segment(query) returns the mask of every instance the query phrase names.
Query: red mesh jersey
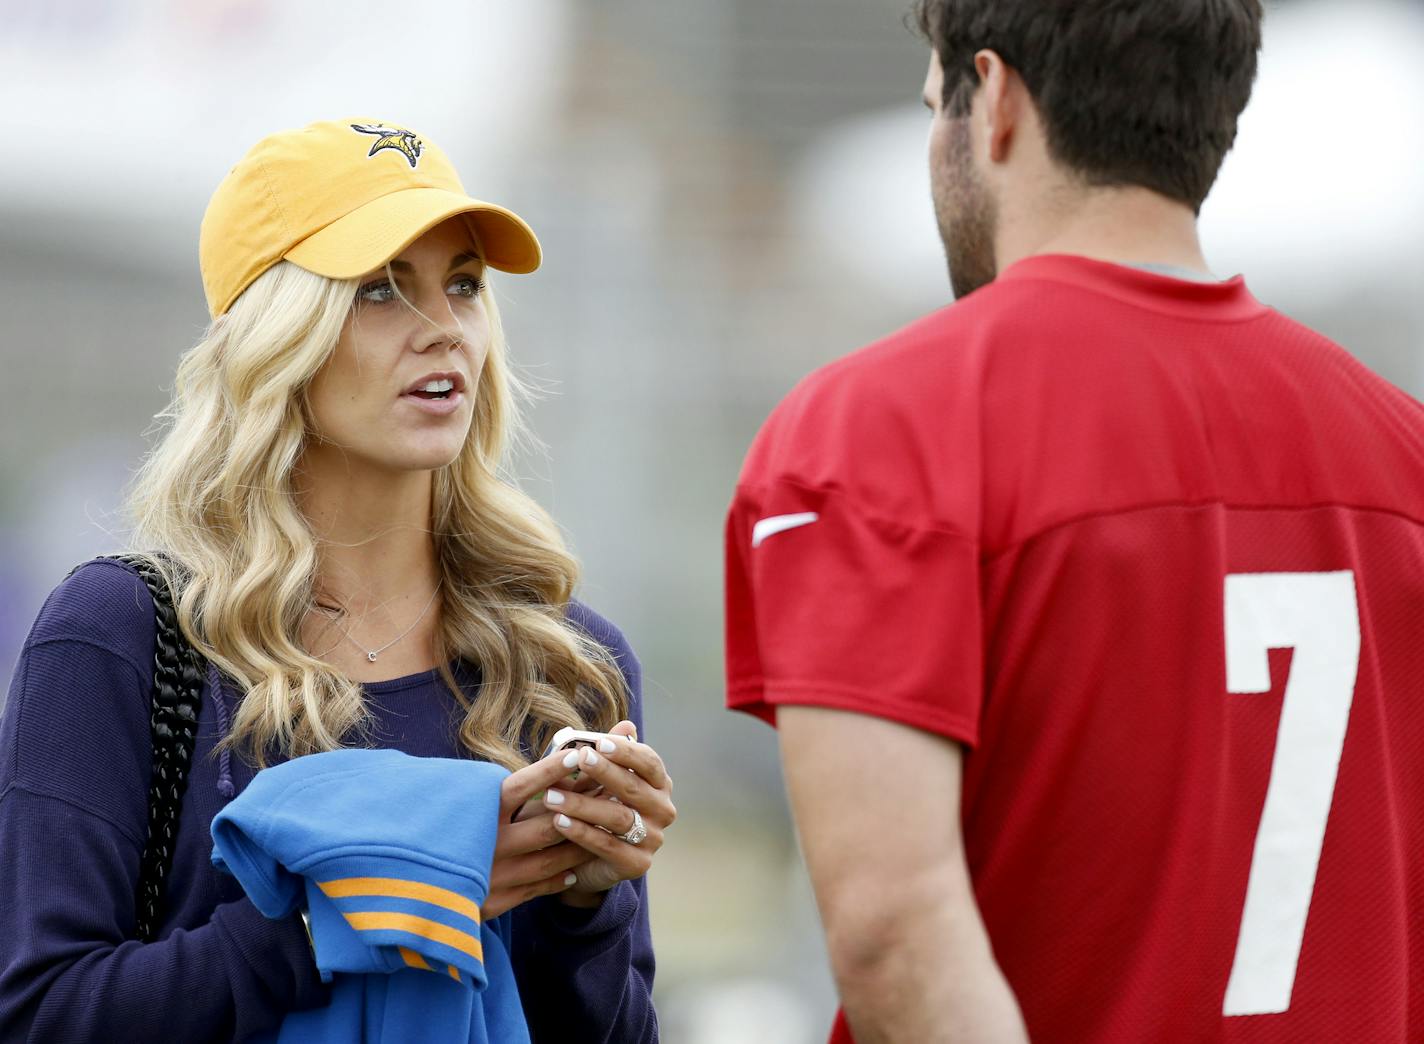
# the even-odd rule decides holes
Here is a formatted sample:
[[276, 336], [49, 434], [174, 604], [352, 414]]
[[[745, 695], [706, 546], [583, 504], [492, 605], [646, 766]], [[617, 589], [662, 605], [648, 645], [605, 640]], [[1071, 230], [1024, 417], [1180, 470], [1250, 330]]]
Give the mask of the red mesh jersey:
[[1424, 1039], [1424, 407], [1326, 340], [1257, 303], [1240, 280], [1202, 285], [1080, 258], [1047, 256], [1020, 261], [986, 289], [810, 376], [776, 410], [751, 449], [727, 522], [728, 705], [773, 720], [777, 703], [816, 704], [885, 717], [960, 740], [966, 747], [962, 821], [971, 873], [990, 938], [1036, 1041], [1399, 1041]]

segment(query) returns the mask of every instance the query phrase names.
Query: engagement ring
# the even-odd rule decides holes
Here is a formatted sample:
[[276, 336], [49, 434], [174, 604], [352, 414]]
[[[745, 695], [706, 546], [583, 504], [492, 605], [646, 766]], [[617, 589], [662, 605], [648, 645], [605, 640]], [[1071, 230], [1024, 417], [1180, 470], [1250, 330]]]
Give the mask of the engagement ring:
[[638, 810], [630, 809], [634, 818], [632, 827], [625, 833], [616, 836], [632, 845], [638, 845], [646, 838], [647, 832], [642, 818]]

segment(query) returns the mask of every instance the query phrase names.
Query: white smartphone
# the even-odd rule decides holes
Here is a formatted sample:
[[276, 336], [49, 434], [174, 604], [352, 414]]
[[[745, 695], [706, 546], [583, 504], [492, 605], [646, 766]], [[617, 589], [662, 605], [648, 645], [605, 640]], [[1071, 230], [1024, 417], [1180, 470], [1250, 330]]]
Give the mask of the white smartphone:
[[546, 757], [560, 750], [581, 748], [587, 746], [596, 746], [599, 741], [606, 738], [612, 738], [611, 734], [602, 732], [579, 730], [569, 727], [564, 727], [556, 732], [544, 756]]

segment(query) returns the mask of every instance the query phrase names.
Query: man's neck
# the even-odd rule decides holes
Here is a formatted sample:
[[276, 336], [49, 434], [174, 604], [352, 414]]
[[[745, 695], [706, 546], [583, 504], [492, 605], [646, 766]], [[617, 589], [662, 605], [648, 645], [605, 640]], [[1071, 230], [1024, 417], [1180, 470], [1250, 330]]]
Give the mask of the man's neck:
[[1113, 263], [1141, 266], [1159, 266], [1196, 273], [1205, 278], [1212, 277], [1200, 246], [1195, 216], [1190, 207], [1144, 188], [1131, 187], [1064, 190], [1052, 204], [1027, 205], [1016, 212], [1002, 212], [996, 252], [999, 272], [1025, 257], [1044, 254], [1070, 254]]
[[344, 458], [308, 455], [299, 471], [299, 505], [318, 541], [319, 557], [317, 588], [319, 601], [333, 601], [359, 616], [372, 607], [432, 591], [439, 576], [435, 543], [431, 530], [433, 474], [429, 472], [390, 472], [362, 467]]

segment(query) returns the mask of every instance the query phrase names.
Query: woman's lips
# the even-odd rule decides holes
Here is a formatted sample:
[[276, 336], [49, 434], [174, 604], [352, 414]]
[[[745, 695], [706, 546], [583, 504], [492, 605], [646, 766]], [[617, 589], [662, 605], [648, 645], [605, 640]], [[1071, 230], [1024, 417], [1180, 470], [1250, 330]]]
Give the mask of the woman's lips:
[[423, 398], [412, 393], [406, 393], [401, 396], [402, 400], [429, 414], [440, 416], [449, 414], [455, 411], [464, 402], [464, 393], [459, 391], [452, 391], [444, 398]]

